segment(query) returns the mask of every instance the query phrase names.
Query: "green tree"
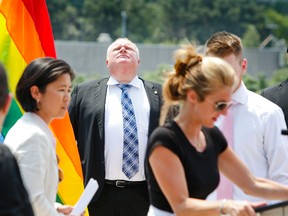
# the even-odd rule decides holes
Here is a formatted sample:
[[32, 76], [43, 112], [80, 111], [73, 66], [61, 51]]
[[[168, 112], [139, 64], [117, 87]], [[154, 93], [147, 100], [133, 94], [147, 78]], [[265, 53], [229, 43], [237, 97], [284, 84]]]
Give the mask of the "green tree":
[[180, 0], [176, 1], [172, 0], [159, 0], [159, 4], [162, 6], [165, 16], [163, 20], [162, 30], [167, 36], [166, 40], [171, 41], [178, 42], [184, 38], [188, 38], [189, 40], [193, 40], [202, 44], [215, 32], [224, 30], [229, 31], [238, 35], [241, 37], [247, 28], [248, 24], [255, 23], [256, 28], [261, 31], [265, 27], [264, 22], [264, 6], [259, 5], [254, 1], [249, 0], [233, 1], [233, 2], [225, 0], [196, 0], [192, 1], [188, 0]]
[[125, 11], [127, 15], [127, 33], [129, 38], [138, 43], [177, 43], [186, 39], [195, 41], [202, 45], [207, 40], [209, 36], [217, 31], [225, 30], [236, 34], [241, 37], [250, 28], [249, 25], [254, 24], [255, 30], [259, 33], [261, 41], [268, 36], [271, 32], [267, 23], [275, 23], [278, 27], [272, 31], [276, 37], [288, 39], [286, 14], [288, 13], [288, 6], [286, 2], [276, 4], [259, 2], [255, 0], [237, 0], [233, 1], [223, 0], [124, 0], [85, 0], [81, 1], [77, 0], [48, 0], [47, 3], [49, 10], [54, 33], [55, 39], [96, 41], [99, 34], [105, 32], [110, 34], [113, 40], [121, 35], [121, 11]]
[[272, 85], [273, 85], [284, 80], [288, 79], [288, 66], [285, 67], [280, 69], [276, 71], [272, 77], [269, 81], [269, 84]]
[[143, 75], [142, 77], [147, 80], [155, 82], [162, 84], [165, 78], [167, 72], [170, 72], [172, 70], [171, 65], [170, 65], [163, 64], [159, 65], [155, 71], [149, 71], [151, 72], [146, 71]]
[[152, 42], [151, 38], [155, 37], [155, 35], [160, 36], [161, 32], [157, 30], [159, 25], [161, 27], [161, 20], [163, 16], [161, 9], [158, 4], [153, 1], [145, 0], [109, 0], [111, 1], [101, 0], [97, 1], [97, 5], [94, 0], [84, 0], [84, 11], [87, 18], [90, 22], [94, 24], [94, 34], [98, 35], [103, 32], [109, 33], [114, 40], [122, 35], [122, 19], [121, 12], [125, 11], [127, 18], [126, 22], [127, 30], [127, 36], [135, 42]]
[[89, 37], [88, 40], [91, 40], [96, 41], [96, 40], [100, 33], [109, 33], [112, 38], [115, 39], [120, 36], [118, 32], [121, 32], [121, 12], [123, 9], [123, 1], [119, 0], [108, 0], [110, 1], [100, 0], [96, 1], [92, 0], [84, 0], [84, 13], [87, 19], [88, 19], [90, 23], [93, 23], [94, 28], [92, 31], [93, 38]]
[[250, 24], [247, 27], [247, 29], [243, 36], [242, 40], [243, 44], [243, 46], [247, 48], [251, 48], [258, 47], [260, 43], [260, 36], [257, 30], [254, 25]]
[[[283, 38], [287, 41], [288, 41], [288, 16], [283, 14], [278, 13], [278, 12], [273, 9], [268, 9], [266, 13], [267, 17], [267, 21], [269, 24], [273, 24], [274, 28], [270, 30], [276, 37], [280, 39]], [[288, 3], [287, 6], [288, 8]]]
[[73, 1], [65, 0], [50, 0], [47, 3], [54, 35], [55, 40], [86, 40], [89, 36], [90, 31], [94, 28], [84, 17], [82, 13], [83, 4], [81, 4], [81, 1], [71, 0]]

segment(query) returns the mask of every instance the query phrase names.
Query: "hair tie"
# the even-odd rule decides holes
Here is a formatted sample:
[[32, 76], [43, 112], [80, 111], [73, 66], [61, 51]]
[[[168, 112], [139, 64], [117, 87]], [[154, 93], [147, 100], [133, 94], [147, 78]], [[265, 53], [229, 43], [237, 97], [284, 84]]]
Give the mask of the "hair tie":
[[188, 66], [184, 63], [180, 61], [177, 61], [175, 64], [174, 68], [176, 72], [177, 75], [185, 76], [186, 72], [186, 67]]
[[190, 68], [196, 65], [201, 62], [202, 62], [202, 58], [203, 60], [202, 56], [198, 55], [196, 56], [189, 56], [191, 57], [189, 62], [188, 63], [187, 67]]
[[202, 56], [198, 55], [197, 57], [197, 61], [200, 62], [202, 62], [202, 58], [203, 60]]

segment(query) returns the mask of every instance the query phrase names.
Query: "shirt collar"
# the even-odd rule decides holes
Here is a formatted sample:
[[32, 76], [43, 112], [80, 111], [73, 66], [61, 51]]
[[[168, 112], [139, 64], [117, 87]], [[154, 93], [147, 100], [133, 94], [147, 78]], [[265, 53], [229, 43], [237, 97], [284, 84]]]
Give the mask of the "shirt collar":
[[242, 80], [240, 87], [233, 93], [232, 97], [232, 101], [236, 103], [236, 104], [238, 103], [242, 104], [246, 104], [246, 103], [248, 99], [248, 90], [245, 85], [243, 81]]
[[56, 140], [53, 133], [50, 128], [44, 120], [39, 116], [36, 113], [32, 112], [26, 112], [23, 114], [24, 118], [33, 118], [37, 125], [38, 124], [41, 129], [45, 131], [47, 135], [49, 135], [50, 138], [54, 148], [56, 147]]
[[[126, 84], [129, 84], [134, 87], [139, 88], [141, 87], [141, 81], [137, 75], [133, 78], [135, 79], [133, 79], [128, 83]], [[108, 85], [116, 85], [120, 83], [116, 80], [116, 79], [111, 76], [110, 76], [108, 81], [107, 84]]]

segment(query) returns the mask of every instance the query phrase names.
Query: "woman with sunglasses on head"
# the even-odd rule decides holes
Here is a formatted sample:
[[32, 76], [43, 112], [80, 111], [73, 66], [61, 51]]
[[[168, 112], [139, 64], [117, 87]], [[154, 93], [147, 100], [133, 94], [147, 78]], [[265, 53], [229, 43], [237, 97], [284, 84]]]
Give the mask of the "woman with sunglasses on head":
[[268, 180], [254, 177], [227, 145], [227, 141], [219, 130], [214, 124], [218, 117], [226, 114], [231, 103], [231, 97], [236, 79], [234, 70], [229, 64], [219, 58], [213, 57], [202, 57], [198, 55], [192, 45], [188, 45], [176, 51], [174, 71], [168, 74], [168, 78], [163, 86], [164, 105], [160, 124], [164, 123], [169, 109], [171, 105], [179, 104], [180, 108], [179, 113], [172, 121], [168, 122], [154, 130], [150, 137], [147, 150], [146, 173], [151, 204], [149, 209], [148, 216], [217, 215], [256, 215], [253, 208], [266, 204], [262, 202], [252, 204], [245, 201], [220, 200], [216, 201], [206, 201], [206, 197], [216, 188], [219, 182], [219, 170], [247, 193], [256, 196], [272, 199], [288, 200], [288, 187], [279, 184]]

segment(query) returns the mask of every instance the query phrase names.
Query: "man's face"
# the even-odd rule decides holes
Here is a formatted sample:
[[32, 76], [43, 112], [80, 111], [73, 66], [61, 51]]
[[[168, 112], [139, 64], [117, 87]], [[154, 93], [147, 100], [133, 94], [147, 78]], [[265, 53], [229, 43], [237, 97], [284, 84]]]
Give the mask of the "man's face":
[[108, 51], [106, 63], [108, 69], [111, 75], [112, 76], [119, 82], [124, 83], [128, 83], [136, 76], [138, 67], [140, 62], [138, 50], [135, 44], [134, 44], [130, 41], [126, 39], [117, 39], [108, 49]]
[[235, 90], [237, 90], [239, 87], [241, 83], [243, 76], [246, 72], [247, 68], [247, 60], [245, 59], [241, 59], [233, 54], [231, 54], [229, 55], [221, 58], [225, 61], [231, 65], [235, 72], [236, 77], [238, 78], [238, 82], [237, 86]]
[[110, 46], [106, 62], [108, 68], [110, 64], [116, 64], [114, 63], [121, 64], [130, 64], [132, 67], [139, 64], [140, 61], [136, 49], [135, 45], [128, 40], [126, 39], [120, 39], [116, 41]]

